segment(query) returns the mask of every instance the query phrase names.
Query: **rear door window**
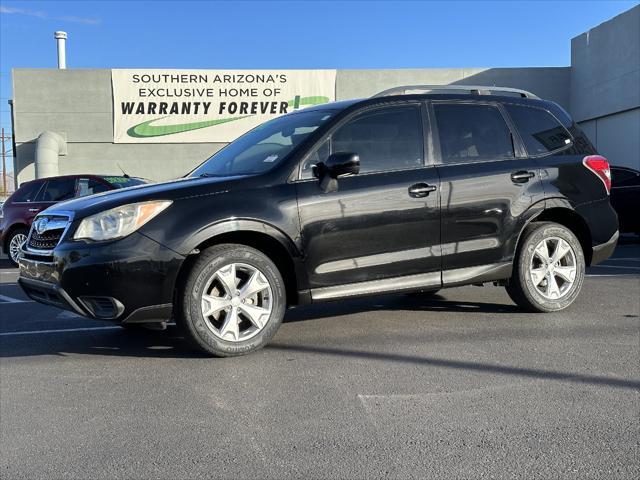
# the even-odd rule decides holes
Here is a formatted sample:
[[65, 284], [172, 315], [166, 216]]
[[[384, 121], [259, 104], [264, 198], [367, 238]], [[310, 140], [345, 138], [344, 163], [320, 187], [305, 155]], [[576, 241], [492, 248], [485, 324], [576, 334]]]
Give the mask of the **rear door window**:
[[510, 104], [506, 104], [505, 107], [519, 131], [528, 153], [531, 156], [543, 155], [566, 147], [572, 143], [571, 135], [563, 125], [549, 112], [540, 108], [521, 105]]
[[27, 184], [20, 187], [15, 193], [12, 198], [12, 202], [32, 202], [36, 201], [38, 192], [39, 192], [42, 186], [43, 182], [31, 182]]
[[41, 196], [40, 200], [44, 202], [58, 202], [74, 198], [76, 186], [76, 178], [59, 178], [49, 180], [46, 185], [43, 193]]
[[443, 164], [475, 161], [509, 159], [515, 157], [513, 140], [511, 132], [500, 111], [496, 106], [476, 104], [434, 103], [433, 107], [436, 119], [442, 160]]

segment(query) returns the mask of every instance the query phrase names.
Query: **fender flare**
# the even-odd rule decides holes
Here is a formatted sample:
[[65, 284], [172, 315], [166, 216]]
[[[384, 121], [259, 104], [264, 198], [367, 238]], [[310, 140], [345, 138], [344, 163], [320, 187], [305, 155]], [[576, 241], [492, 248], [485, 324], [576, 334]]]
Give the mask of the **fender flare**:
[[588, 222], [586, 220], [577, 210], [573, 202], [563, 197], [555, 197], [543, 199], [530, 206], [527, 211], [530, 211], [535, 208], [539, 210], [529, 217], [526, 221], [518, 234], [518, 236], [513, 253], [514, 257], [521, 240], [522, 234], [529, 225], [536, 220], [547, 211], [551, 209], [566, 210], [577, 216], [588, 226]]
[[516, 241], [508, 255], [514, 259], [523, 234], [527, 227], [538, 218], [546, 211], [552, 208], [560, 208], [568, 210], [576, 214], [580, 215], [575, 209], [572, 203], [568, 199], [560, 197], [556, 197], [552, 198], [545, 198], [540, 200], [529, 206], [523, 214], [527, 216], [527, 218], [518, 233]]
[[292, 258], [296, 258], [301, 256], [301, 252], [295, 242], [286, 233], [274, 226], [259, 220], [244, 218], [232, 218], [219, 221], [204, 227], [196, 232], [186, 240], [182, 249], [185, 256], [203, 243], [217, 236], [228, 233], [251, 232], [264, 234], [276, 240], [285, 248]]

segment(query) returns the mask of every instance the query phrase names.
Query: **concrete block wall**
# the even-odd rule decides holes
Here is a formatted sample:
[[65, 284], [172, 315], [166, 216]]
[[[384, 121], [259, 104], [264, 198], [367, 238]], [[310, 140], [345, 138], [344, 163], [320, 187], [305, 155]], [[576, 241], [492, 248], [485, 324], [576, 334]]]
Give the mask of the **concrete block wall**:
[[570, 110], [575, 119], [585, 131], [600, 152], [607, 157], [612, 164], [628, 166], [640, 170], [640, 6], [637, 6], [571, 39], [571, 53]]

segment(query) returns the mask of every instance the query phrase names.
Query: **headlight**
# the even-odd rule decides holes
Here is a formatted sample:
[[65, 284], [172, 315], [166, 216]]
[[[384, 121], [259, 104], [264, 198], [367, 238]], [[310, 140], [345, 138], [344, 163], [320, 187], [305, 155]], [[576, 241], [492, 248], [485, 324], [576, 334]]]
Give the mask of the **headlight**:
[[126, 236], [134, 232], [160, 213], [172, 203], [171, 201], [152, 201], [125, 205], [84, 218], [81, 222], [73, 237], [75, 240], [82, 239], [88, 239], [96, 241], [112, 240]]

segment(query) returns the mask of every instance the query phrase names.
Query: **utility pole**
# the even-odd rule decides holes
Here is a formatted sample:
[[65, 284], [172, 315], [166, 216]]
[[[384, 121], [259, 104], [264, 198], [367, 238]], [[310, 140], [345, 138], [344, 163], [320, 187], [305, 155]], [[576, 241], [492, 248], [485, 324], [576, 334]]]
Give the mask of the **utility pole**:
[[2, 146], [1, 150], [2, 154], [2, 194], [3, 196], [7, 194], [6, 169], [6, 156], [5, 139], [9, 139], [11, 137], [5, 137], [4, 128], [1, 128], [1, 140]]

